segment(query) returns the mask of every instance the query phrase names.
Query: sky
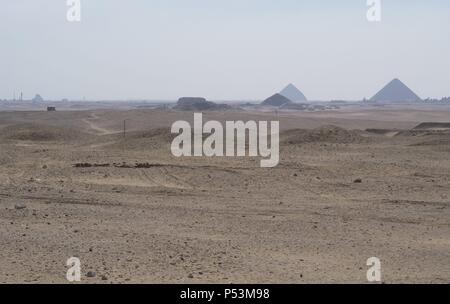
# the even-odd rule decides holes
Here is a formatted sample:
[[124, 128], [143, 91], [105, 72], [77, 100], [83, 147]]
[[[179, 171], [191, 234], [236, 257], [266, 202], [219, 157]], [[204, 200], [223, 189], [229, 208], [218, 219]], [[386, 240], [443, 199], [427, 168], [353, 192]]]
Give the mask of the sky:
[[201, 96], [211, 100], [261, 100], [281, 90], [289, 83], [293, 83], [311, 100], [358, 100], [371, 97], [393, 78], [399, 78], [422, 98], [450, 96], [450, 0], [381, 0], [381, 22], [369, 22], [366, 16], [368, 8], [366, 0], [172, 0], [81, 0], [81, 22], [68, 22], [66, 16], [68, 8], [66, 0], [0, 0], [0, 99], [11, 99], [14, 93], [23, 92], [25, 100], [39, 93], [46, 99], [95, 100], [175, 100], [182, 96]]

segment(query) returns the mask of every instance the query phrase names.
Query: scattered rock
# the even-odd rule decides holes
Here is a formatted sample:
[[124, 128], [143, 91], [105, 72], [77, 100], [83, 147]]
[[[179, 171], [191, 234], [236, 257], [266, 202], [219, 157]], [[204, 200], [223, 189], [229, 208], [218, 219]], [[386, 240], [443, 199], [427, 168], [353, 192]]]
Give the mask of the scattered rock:
[[193, 274], [189, 274], [188, 277], [189, 278], [191, 279], [194, 278]]
[[92, 278], [96, 276], [96, 273], [92, 271], [89, 271], [86, 276], [90, 278]]
[[13, 207], [17, 210], [19, 210], [26, 209], [26, 205], [22, 204], [17, 204]]

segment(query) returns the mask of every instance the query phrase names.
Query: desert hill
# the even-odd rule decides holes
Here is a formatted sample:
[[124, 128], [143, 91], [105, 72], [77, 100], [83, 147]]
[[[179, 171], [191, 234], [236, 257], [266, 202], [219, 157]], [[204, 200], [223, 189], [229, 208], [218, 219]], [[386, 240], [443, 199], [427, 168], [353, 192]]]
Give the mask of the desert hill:
[[285, 144], [291, 144], [293, 145], [298, 144], [319, 142], [332, 143], [341, 143], [345, 144], [350, 143], [354, 143], [367, 142], [367, 139], [361, 136], [362, 131], [351, 130], [347, 130], [336, 126], [330, 125], [326, 125], [321, 127], [313, 129], [300, 129], [288, 130], [280, 134], [281, 141]]

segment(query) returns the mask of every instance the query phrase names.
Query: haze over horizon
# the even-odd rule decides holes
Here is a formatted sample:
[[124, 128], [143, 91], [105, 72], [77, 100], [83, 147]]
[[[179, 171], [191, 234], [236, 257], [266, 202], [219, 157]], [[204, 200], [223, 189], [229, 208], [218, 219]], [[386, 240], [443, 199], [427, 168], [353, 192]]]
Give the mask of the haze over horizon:
[[372, 24], [366, 20], [367, 5], [365, 0], [322, 1], [268, 0], [235, 0], [221, 1], [193, 0], [189, 2], [178, 0], [126, 1], [112, 0], [82, 1], [82, 22], [69, 24], [66, 19], [67, 8], [66, 1], [48, 0], [1, 1], [0, 20], [0, 80], [0, 99], [11, 99], [14, 91], [28, 100], [38, 93], [47, 99], [106, 100], [134, 99], [175, 100], [181, 96], [201, 96], [211, 100], [263, 100], [293, 82], [310, 100], [358, 100], [371, 97], [393, 78], [398, 78], [422, 98], [450, 96], [450, 59], [450, 2], [441, 0], [421, 1], [382, 1], [382, 22]]

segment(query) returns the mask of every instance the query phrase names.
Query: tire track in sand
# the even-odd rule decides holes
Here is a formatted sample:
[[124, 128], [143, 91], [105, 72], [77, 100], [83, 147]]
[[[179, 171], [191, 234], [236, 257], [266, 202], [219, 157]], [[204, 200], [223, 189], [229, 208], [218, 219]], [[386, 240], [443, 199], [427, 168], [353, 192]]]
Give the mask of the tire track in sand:
[[89, 127], [95, 131], [100, 135], [107, 135], [119, 133], [118, 131], [112, 131], [105, 128], [101, 127], [91, 120], [100, 120], [100, 117], [98, 116], [94, 113], [93, 113], [87, 118], [82, 119], [82, 121], [89, 125]]

